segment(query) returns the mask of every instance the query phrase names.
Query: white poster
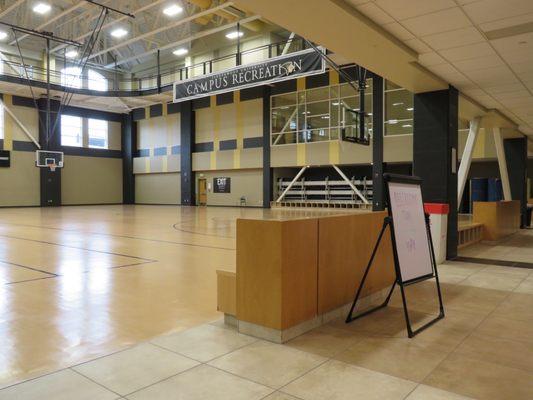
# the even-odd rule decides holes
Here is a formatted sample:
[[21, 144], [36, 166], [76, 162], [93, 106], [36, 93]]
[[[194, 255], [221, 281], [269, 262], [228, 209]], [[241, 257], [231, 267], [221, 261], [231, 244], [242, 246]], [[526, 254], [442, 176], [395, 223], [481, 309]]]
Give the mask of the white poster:
[[422, 277], [433, 273], [428, 237], [426, 228], [421, 189], [419, 184], [388, 182], [394, 229], [394, 234], [396, 243], [399, 265], [403, 282]]

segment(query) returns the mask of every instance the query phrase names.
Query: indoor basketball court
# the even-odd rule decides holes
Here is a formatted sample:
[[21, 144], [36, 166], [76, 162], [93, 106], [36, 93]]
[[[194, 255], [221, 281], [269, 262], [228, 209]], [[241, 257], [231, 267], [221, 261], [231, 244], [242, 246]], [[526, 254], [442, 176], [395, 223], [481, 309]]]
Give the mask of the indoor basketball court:
[[274, 0], [7, 0], [0, 2], [0, 400], [248, 400], [330, 400], [365, 399], [396, 400], [528, 400], [533, 398], [533, 237], [531, 226], [533, 203], [533, 73], [531, 51], [533, 6], [529, 0], [472, 0], [310, 0], [305, 2]]

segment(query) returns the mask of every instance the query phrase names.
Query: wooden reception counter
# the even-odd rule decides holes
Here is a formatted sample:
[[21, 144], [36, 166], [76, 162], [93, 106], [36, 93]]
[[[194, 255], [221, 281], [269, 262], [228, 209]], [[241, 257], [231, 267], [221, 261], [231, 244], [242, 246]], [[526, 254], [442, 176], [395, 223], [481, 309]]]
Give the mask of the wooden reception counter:
[[[236, 300], [236, 315], [239, 331], [279, 342], [283, 342], [323, 323], [325, 319], [345, 315], [347, 306], [352, 300], [376, 241], [386, 213], [380, 212], [361, 211], [340, 215], [325, 215], [303, 218], [285, 217], [265, 220], [237, 219]], [[368, 302], [373, 297], [377, 302], [392, 284], [395, 277], [390, 236], [387, 232], [377, 254], [374, 266], [369, 275], [364, 293]]]
[[483, 236], [483, 240], [493, 241], [497, 241], [520, 230], [520, 201], [500, 201], [496, 202], [473, 202], [473, 221], [484, 225]]

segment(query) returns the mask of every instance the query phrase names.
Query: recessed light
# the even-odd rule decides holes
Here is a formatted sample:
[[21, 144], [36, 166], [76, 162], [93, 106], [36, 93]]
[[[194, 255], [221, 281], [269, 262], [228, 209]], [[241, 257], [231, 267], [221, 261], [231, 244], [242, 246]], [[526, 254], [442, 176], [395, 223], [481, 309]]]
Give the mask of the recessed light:
[[0, 31], [0, 40], [5, 40], [8, 36], [8, 34], [6, 32], [2, 31]]
[[405, 104], [402, 102], [396, 102], [398, 103], [393, 103], [393, 106], [397, 106]]
[[41, 3], [37, 3], [33, 8], [33, 11], [39, 14], [43, 14], [47, 13], [51, 10], [51, 6], [49, 4], [40, 2]]
[[111, 32], [111, 35], [116, 38], [121, 38], [127, 35], [128, 33], [129, 32], [122, 28], [117, 28]]
[[407, 128], [409, 128], [413, 126], [410, 124], [405, 124], [403, 125], [402, 126], [402, 127]]
[[235, 39], [239, 37], [241, 37], [245, 34], [241, 31], [233, 31], [228, 33], [224, 36], [229, 39]]
[[172, 4], [164, 9], [163, 12], [166, 15], [171, 17], [176, 15], [182, 12], [183, 10], [183, 8], [176, 4]]
[[412, 111], [415, 109], [412, 107], [410, 107], [405, 109], [408, 111]]
[[180, 48], [173, 51], [173, 54], [177, 56], [181, 56], [186, 54], [188, 53], [188, 49], [184, 48]]
[[74, 58], [78, 56], [78, 51], [73, 49], [74, 50], [70, 50], [65, 53], [65, 57], [70, 58]]

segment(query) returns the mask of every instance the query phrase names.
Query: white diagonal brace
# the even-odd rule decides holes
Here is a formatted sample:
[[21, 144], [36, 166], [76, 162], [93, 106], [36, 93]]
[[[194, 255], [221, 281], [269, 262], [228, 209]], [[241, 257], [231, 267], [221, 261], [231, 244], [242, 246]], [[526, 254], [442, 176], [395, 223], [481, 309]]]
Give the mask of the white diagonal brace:
[[23, 131], [32, 141], [37, 147], [39, 149], [41, 149], [41, 147], [37, 140], [33, 137], [29, 131], [18, 118], [6, 104], [0, 98], [0, 106], [4, 108], [7, 112], [20, 127]]
[[363, 195], [355, 186], [338, 167], [334, 164], [332, 164], [333, 167], [339, 174], [347, 183], [355, 193], [363, 202], [365, 204], [369, 204], [369, 202]]
[[278, 198], [276, 201], [277, 203], [281, 202], [287, 193], [292, 187], [309, 166], [304, 166], [298, 173], [290, 183], [287, 187]]
[[459, 168], [458, 175], [458, 200], [457, 204], [459, 210], [460, 204], [462, 199], [471, 164], [473, 152], [474, 150], [480, 126], [481, 121], [481, 117], [477, 117], [470, 122], [470, 126], [468, 135], [464, 150], [462, 156]]
[[501, 131], [499, 127], [493, 129], [494, 139], [501, 178], [504, 197], [504, 200], [508, 201], [512, 200], [512, 196], [510, 186], [508, 172], [506, 159]]

